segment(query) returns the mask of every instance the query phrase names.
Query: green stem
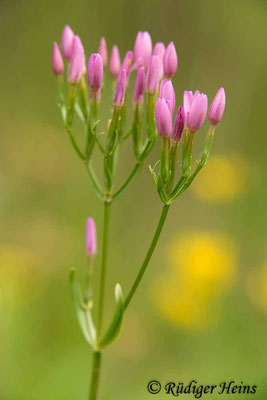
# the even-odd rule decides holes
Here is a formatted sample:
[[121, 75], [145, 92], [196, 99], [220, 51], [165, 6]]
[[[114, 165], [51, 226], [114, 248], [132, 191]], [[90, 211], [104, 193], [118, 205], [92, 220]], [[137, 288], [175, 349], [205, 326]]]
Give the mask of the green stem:
[[85, 160], [85, 157], [79, 148], [73, 136], [72, 131], [72, 130], [68, 124], [67, 123], [66, 128], [67, 132], [69, 136], [71, 143], [74, 149], [78, 155], [81, 160]]
[[198, 164], [194, 172], [188, 179], [185, 184], [181, 189], [181, 191], [179, 191], [179, 194], [183, 193], [191, 184], [197, 175], [203, 167], [205, 165], [199, 164]]
[[93, 363], [91, 377], [91, 385], [90, 389], [89, 400], [96, 400], [97, 398], [99, 383], [100, 372], [101, 360], [101, 352], [99, 351], [94, 351], [93, 354]]
[[98, 303], [98, 320], [97, 333], [97, 337], [100, 338], [103, 317], [104, 301], [105, 284], [106, 276], [107, 251], [108, 244], [108, 240], [109, 226], [110, 218], [111, 202], [105, 201], [104, 204], [104, 216], [103, 229], [102, 252], [101, 266], [100, 275], [99, 300]]
[[153, 238], [144, 261], [136, 278], [125, 300], [125, 311], [128, 306], [139, 285], [146, 270], [150, 260], [152, 256], [159, 238], [161, 232], [165, 222], [166, 218], [170, 205], [168, 204], [164, 204], [160, 218]]
[[121, 186], [112, 196], [113, 199], [115, 199], [121, 195], [128, 186], [133, 180], [139, 171], [142, 166], [142, 164], [141, 162], [137, 162], [134, 167], [130, 174], [123, 184]]

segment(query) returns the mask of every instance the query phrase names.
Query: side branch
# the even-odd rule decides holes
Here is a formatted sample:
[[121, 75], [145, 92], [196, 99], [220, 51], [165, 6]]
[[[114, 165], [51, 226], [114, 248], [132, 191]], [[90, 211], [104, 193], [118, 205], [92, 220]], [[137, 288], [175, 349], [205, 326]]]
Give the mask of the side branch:
[[125, 300], [125, 310], [126, 310], [129, 304], [137, 289], [140, 284], [144, 274], [147, 268], [156, 246], [159, 238], [166, 219], [166, 218], [170, 205], [164, 204], [160, 218], [153, 238], [144, 261], [134, 282]]

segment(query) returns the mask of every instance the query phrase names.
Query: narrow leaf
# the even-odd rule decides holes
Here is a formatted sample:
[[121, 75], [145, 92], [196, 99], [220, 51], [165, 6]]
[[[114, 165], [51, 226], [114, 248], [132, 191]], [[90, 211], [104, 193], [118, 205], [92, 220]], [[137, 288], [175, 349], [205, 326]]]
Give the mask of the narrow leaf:
[[118, 283], [115, 288], [115, 309], [112, 321], [111, 322], [109, 327], [103, 337], [99, 342], [98, 344], [98, 348], [101, 349], [109, 344], [115, 340], [119, 334], [122, 322], [124, 310], [124, 301], [121, 287]]
[[96, 339], [96, 334], [90, 310], [86, 309], [83, 304], [83, 300], [80, 285], [76, 282], [75, 275], [75, 271], [73, 268], [70, 272], [70, 279], [69, 277], [70, 284], [70, 288], [73, 301], [77, 318], [81, 329], [84, 336], [88, 343], [93, 347], [95, 347]]

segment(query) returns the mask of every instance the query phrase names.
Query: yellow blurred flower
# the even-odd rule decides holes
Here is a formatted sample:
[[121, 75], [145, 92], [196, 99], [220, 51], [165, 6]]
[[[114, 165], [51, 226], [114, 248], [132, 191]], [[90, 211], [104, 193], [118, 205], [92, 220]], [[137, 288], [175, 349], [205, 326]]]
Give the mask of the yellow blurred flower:
[[40, 269], [34, 256], [25, 249], [8, 245], [0, 245], [0, 307], [7, 304], [12, 305], [22, 301], [29, 300], [38, 293], [39, 293], [43, 285], [43, 280], [39, 279]]
[[254, 270], [253, 273], [250, 274], [248, 282], [248, 286], [249, 294], [253, 303], [256, 304], [254, 305], [267, 313], [267, 260], [266, 260], [262, 267], [257, 271]]
[[234, 155], [227, 157], [219, 156], [211, 156], [207, 164], [199, 174], [190, 188], [196, 196], [203, 201], [212, 202], [220, 202], [232, 200], [243, 192], [245, 188], [248, 175], [248, 170], [246, 160], [239, 155]]
[[170, 322], [181, 325], [188, 328], [204, 328], [214, 322], [218, 313], [218, 309], [222, 295], [228, 290], [234, 280], [236, 274], [238, 259], [238, 252], [236, 247], [230, 239], [220, 234], [215, 234], [203, 232], [191, 233], [175, 238], [169, 247], [169, 259], [168, 270], [164, 269], [164, 276], [161, 281], [156, 281], [153, 286], [152, 291], [153, 295], [152, 298], [155, 305]]

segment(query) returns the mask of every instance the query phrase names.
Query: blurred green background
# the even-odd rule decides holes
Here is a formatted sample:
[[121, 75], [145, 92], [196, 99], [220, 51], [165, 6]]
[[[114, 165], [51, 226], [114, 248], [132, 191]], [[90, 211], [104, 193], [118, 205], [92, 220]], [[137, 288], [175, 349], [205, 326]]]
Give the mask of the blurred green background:
[[[145, 384], [151, 379], [157, 379], [163, 384], [169, 381], [187, 382], [195, 378], [199, 383], [218, 384], [226, 379], [260, 386], [253, 398], [263, 400], [267, 395], [267, 341], [267, 254], [266, 250], [267, 220], [265, 179], [267, 171], [265, 119], [266, 115], [266, 30], [267, 2], [263, 0], [157, 0], [67, 1], [0, 0], [1, 77], [0, 196], [1, 229], [0, 260], [0, 400], [83, 400], [87, 398], [91, 365], [91, 353], [77, 326], [68, 288], [68, 270], [74, 266], [82, 271], [86, 263], [84, 251], [84, 227], [87, 216], [95, 217], [100, 242], [102, 218], [102, 206], [92, 189], [83, 166], [72, 149], [62, 124], [57, 104], [57, 85], [51, 70], [51, 47], [54, 40], [60, 41], [61, 32], [67, 22], [82, 39], [88, 56], [97, 50], [100, 36], [105, 36], [110, 50], [113, 43], [118, 44], [122, 55], [133, 46], [137, 30], [149, 30], [154, 41], [175, 42], [179, 58], [179, 68], [174, 80], [178, 104], [182, 102], [183, 89], [199, 89], [212, 98], [220, 86], [225, 86], [227, 101], [225, 116], [217, 131], [210, 161], [190, 190], [173, 205], [161, 238], [147, 274], [127, 313], [120, 338], [104, 354], [100, 399], [149, 399]], [[115, 202], [113, 207], [109, 256], [105, 322], [109, 320], [113, 307], [113, 287], [118, 280], [126, 293], [146, 251], [160, 212], [161, 206], [150, 176], [147, 163], [142, 173], [121, 199]], [[126, 176], [134, 162], [131, 146], [125, 147], [120, 163], [120, 179]], [[197, 134], [197, 150], [201, 147], [208, 123]], [[108, 117], [110, 106], [105, 99], [100, 110], [105, 121]], [[150, 156], [149, 163], [155, 163], [159, 156], [159, 143]], [[97, 167], [101, 168], [100, 160], [96, 159]], [[242, 397], [227, 395], [229, 399]]]

